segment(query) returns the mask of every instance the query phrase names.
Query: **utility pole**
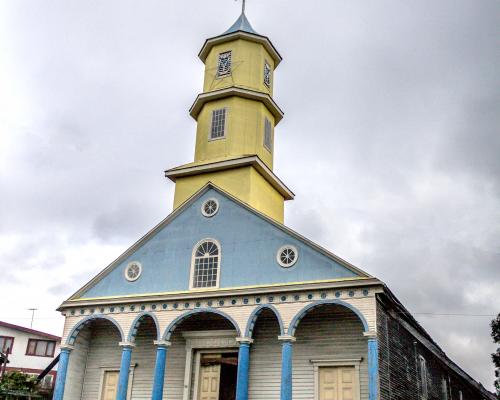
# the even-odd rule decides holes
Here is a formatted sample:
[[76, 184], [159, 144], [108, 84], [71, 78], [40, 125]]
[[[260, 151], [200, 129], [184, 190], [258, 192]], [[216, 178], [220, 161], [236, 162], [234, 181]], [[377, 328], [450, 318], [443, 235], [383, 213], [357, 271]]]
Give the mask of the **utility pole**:
[[39, 310], [36, 308], [28, 308], [28, 310], [32, 311], [32, 315], [31, 320], [30, 328], [33, 328], [34, 315], [36, 310]]

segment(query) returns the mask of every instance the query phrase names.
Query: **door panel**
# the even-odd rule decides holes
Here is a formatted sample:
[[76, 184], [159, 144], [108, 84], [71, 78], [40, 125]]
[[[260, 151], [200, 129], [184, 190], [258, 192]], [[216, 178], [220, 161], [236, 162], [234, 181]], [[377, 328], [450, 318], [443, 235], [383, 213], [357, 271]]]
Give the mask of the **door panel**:
[[200, 366], [200, 386], [198, 398], [200, 400], [218, 400], [219, 396], [220, 367], [221, 368], [220, 364], [215, 364], [213, 365], [204, 365]]
[[357, 384], [355, 381], [355, 367], [319, 367], [319, 386], [318, 390], [319, 394], [319, 400], [354, 400], [358, 389]]
[[101, 399], [104, 400], [116, 400], [119, 372], [117, 371], [105, 371], [103, 379], [103, 387]]

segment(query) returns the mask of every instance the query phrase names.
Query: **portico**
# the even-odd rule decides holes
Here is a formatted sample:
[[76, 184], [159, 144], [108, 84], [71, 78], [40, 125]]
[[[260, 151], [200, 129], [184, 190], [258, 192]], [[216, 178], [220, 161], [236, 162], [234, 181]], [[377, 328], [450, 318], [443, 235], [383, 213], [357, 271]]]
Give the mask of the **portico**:
[[[124, 400], [134, 398], [201, 400], [216, 398], [220, 400], [240, 400], [274, 398], [284, 400], [301, 397], [307, 393], [318, 393], [324, 389], [314, 376], [320, 370], [330, 367], [329, 372], [338, 367], [355, 368], [357, 380], [352, 384], [353, 399], [376, 399], [377, 382], [376, 351], [369, 342], [375, 340], [373, 311], [375, 289], [360, 288], [353, 290], [331, 291], [305, 291], [292, 294], [272, 293], [268, 295], [235, 297], [178, 302], [142, 304], [124, 316], [109, 312], [117, 306], [101, 307], [105, 313], [85, 315], [93, 309], [85, 308], [77, 310], [67, 320], [72, 326], [66, 326], [64, 358], [60, 365], [60, 378], [54, 400], [88, 398]], [[206, 381], [211, 381], [212, 387], [207, 386]]]

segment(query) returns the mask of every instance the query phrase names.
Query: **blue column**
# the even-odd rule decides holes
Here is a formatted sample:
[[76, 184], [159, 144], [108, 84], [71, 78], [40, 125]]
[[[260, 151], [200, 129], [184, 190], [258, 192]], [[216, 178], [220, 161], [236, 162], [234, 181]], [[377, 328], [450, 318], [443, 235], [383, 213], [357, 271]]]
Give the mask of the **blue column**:
[[238, 357], [237, 381], [236, 390], [236, 400], [248, 400], [249, 371], [249, 358], [251, 338], [246, 340], [240, 340], [239, 352]]
[[60, 353], [57, 373], [55, 387], [53, 396], [53, 400], [62, 400], [64, 395], [65, 384], [68, 365], [69, 363], [69, 359], [71, 348], [65, 347], [60, 349]]
[[377, 400], [378, 398], [378, 343], [376, 337], [368, 337], [368, 365], [369, 383], [368, 381], [369, 389], [369, 400]]
[[154, 342], [157, 346], [156, 361], [154, 373], [154, 377], [152, 393], [152, 400], [162, 400], [163, 396], [164, 381], [166, 365], [166, 359], [168, 347], [171, 344], [168, 342]]
[[128, 382], [130, 370], [130, 365], [133, 346], [131, 343], [124, 343], [119, 345], [122, 346], [122, 355], [121, 360], [119, 377], [116, 400], [127, 400]]
[[292, 342], [296, 339], [292, 337], [280, 337], [280, 340], [283, 340], [282, 347], [281, 379], [281, 385], [280, 400], [292, 400], [292, 361], [293, 347]]

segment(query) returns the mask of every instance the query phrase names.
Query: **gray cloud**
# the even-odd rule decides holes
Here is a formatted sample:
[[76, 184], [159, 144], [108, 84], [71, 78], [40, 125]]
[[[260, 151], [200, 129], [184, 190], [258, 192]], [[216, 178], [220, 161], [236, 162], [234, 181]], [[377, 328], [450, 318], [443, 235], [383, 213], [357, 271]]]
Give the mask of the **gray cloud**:
[[[285, 59], [275, 74], [275, 98], [287, 114], [276, 130], [275, 171], [298, 195], [286, 208], [287, 224], [386, 282], [412, 312], [486, 314], [499, 312], [500, 212], [500, 119], [500, 66], [496, 38], [500, 37], [500, 5], [494, 0], [474, 2], [463, 0], [358, 3], [345, 1], [314, 1], [306, 7], [283, 0], [268, 2], [257, 0], [248, 3], [248, 15], [258, 33], [269, 35]], [[171, 211], [174, 186], [163, 178], [162, 170], [193, 160], [195, 125], [186, 112], [202, 86], [203, 68], [196, 55], [205, 38], [221, 33], [236, 19], [238, 5], [228, 0], [173, 2], [151, 0], [138, 4], [131, 1], [85, 2], [62, 0], [45, 4], [15, 0], [0, 2], [0, 47], [6, 58], [0, 65], [0, 225], [0, 255], [4, 263], [1, 281], [9, 284], [12, 296], [24, 293], [18, 307], [38, 306], [49, 312]], [[437, 317], [415, 314], [451, 357], [490, 389], [493, 377], [487, 317]], [[60, 334], [60, 325], [49, 319], [44, 328]], [[13, 314], [10, 309], [0, 308], [0, 318]]]

